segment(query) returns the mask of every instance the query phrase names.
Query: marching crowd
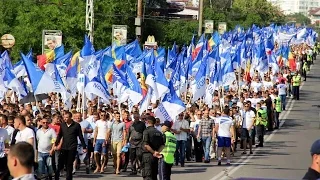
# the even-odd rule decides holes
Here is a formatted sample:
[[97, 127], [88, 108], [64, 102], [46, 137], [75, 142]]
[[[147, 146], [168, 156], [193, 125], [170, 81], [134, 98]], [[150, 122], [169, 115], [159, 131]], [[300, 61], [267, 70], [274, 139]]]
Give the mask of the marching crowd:
[[[187, 109], [171, 122], [167, 121], [163, 122], [154, 115], [157, 104], [150, 105], [147, 111], [140, 115], [138, 106], [134, 107], [129, 113], [125, 104], [118, 105], [114, 100], [111, 105], [106, 105], [95, 100], [87, 102], [87, 109], [81, 112], [74, 109], [70, 110], [62, 110], [63, 106], [55, 94], [51, 94], [48, 98], [36, 103], [20, 104], [16, 102], [11, 102], [9, 98], [2, 101], [0, 107], [0, 179], [30, 179], [37, 178], [58, 179], [63, 176], [70, 180], [79, 168], [85, 168], [86, 173], [102, 173], [112, 170], [116, 174], [121, 174], [131, 168], [130, 175], [140, 174], [146, 180], [156, 180], [159, 174], [159, 179], [170, 179], [172, 165], [184, 167], [188, 161], [210, 163], [217, 158], [217, 165], [222, 165], [225, 158], [225, 165], [230, 165], [232, 155], [239, 150], [244, 155], [253, 153], [253, 146], [263, 147], [265, 132], [280, 128], [279, 114], [285, 110], [287, 98], [294, 98], [299, 101], [299, 87], [302, 80], [306, 80], [306, 75], [314, 61], [319, 47], [315, 46], [314, 52], [310, 49], [291, 50], [295, 54], [296, 70], [292, 71], [286, 67], [276, 74], [268, 73], [263, 76], [256, 72], [249, 83], [243, 81], [235, 82], [233, 86], [224, 87], [224, 92], [215, 91], [212, 101], [212, 108], [200, 100], [194, 104], [187, 104]], [[113, 166], [108, 166], [110, 160]], [[244, 73], [239, 76], [243, 79]]]

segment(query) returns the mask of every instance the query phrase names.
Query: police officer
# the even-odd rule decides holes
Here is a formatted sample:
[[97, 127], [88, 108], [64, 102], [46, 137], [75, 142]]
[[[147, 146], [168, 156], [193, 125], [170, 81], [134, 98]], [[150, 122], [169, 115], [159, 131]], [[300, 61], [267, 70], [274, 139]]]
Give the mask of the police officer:
[[276, 94], [277, 96], [274, 100], [274, 107], [275, 117], [274, 115], [275, 119], [275, 127], [276, 125], [275, 129], [278, 129], [279, 127], [280, 122], [279, 121], [279, 117], [282, 110], [281, 106], [282, 108], [281, 100], [280, 96], [278, 96], [278, 92], [275, 92], [275, 96]]
[[293, 91], [294, 99], [295, 97], [298, 101], [299, 99], [299, 89], [301, 81], [301, 77], [299, 73], [298, 74], [298, 70], [294, 76], [293, 75], [292, 82]]
[[259, 144], [256, 145], [256, 147], [263, 147], [264, 138], [265, 130], [266, 125], [267, 127], [268, 121], [267, 108], [264, 101], [263, 101], [256, 103], [257, 114], [255, 123], [256, 127], [256, 133], [258, 137]]
[[171, 173], [171, 169], [174, 162], [174, 153], [175, 155], [177, 141], [175, 136], [171, 131], [170, 133], [171, 126], [171, 122], [167, 121], [165, 121], [162, 126], [162, 130], [165, 142], [165, 144], [164, 148], [161, 152], [159, 156], [160, 160], [159, 161], [159, 171], [158, 169], [159, 175], [159, 180], [170, 180]]
[[155, 128], [154, 125], [156, 123], [156, 119], [152, 116], [148, 116], [146, 119], [147, 124], [147, 128], [143, 133], [143, 137], [142, 148], [143, 152], [142, 157], [142, 176], [144, 180], [157, 180], [158, 168], [158, 158], [160, 153], [164, 147], [164, 141], [162, 133]]

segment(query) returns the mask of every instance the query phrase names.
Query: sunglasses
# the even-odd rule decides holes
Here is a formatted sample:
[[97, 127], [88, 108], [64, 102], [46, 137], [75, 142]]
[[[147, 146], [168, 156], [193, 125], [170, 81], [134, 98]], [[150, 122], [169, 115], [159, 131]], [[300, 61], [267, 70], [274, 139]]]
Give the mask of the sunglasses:
[[41, 122], [44, 124], [49, 124], [49, 122]]

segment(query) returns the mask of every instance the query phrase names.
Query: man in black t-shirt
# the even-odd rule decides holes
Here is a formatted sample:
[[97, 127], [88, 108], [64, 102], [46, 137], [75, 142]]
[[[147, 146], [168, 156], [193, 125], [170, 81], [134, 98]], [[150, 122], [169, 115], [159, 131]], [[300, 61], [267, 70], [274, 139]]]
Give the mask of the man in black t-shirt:
[[315, 180], [320, 179], [320, 139], [316, 140], [311, 147], [311, 150], [310, 150], [312, 158], [312, 163], [310, 167], [307, 172], [303, 178], [303, 180]]
[[140, 117], [139, 113], [134, 113], [133, 116], [134, 121], [133, 122], [129, 129], [128, 136], [128, 140], [126, 141], [130, 142], [130, 158], [132, 170], [131, 175], [135, 175], [137, 174], [137, 170], [136, 166], [138, 165], [139, 166], [141, 165], [142, 155], [142, 148], [143, 132], [146, 128], [146, 127], [145, 123], [140, 121]]

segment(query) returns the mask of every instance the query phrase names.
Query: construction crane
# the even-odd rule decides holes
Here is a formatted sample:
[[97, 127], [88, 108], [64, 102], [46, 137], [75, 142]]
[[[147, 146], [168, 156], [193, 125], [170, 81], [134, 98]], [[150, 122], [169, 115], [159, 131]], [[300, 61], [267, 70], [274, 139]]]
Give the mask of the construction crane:
[[94, 0], [86, 0], [86, 30], [88, 31], [88, 35], [91, 42], [93, 42], [93, 38], [94, 24]]

